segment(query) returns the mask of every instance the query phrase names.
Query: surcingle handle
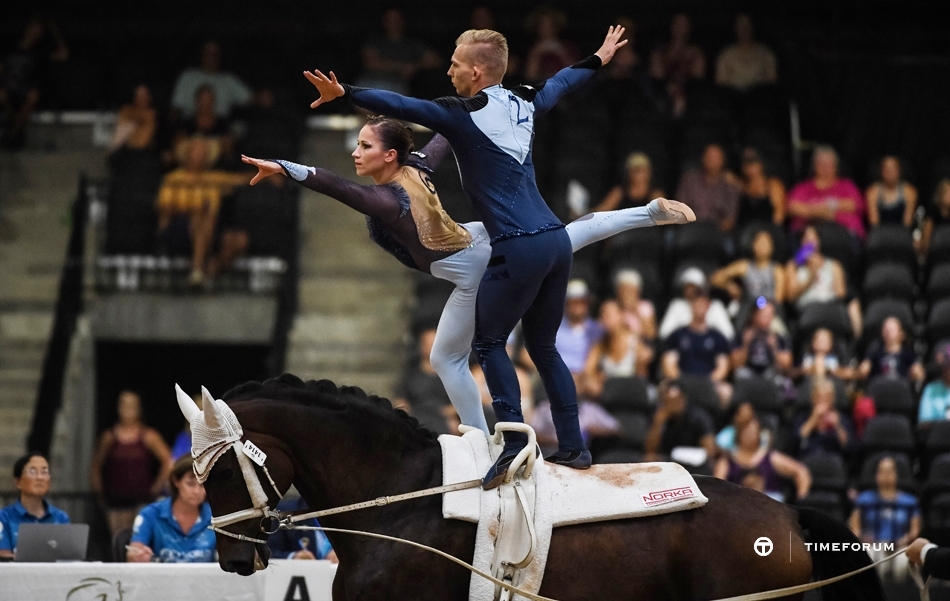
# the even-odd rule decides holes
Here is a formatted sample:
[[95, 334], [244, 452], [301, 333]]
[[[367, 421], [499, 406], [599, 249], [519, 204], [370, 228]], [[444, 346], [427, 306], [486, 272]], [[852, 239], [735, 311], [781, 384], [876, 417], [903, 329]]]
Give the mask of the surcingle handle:
[[508, 431], [525, 433], [528, 437], [528, 443], [513, 460], [508, 469], [504, 482], [506, 483], [511, 482], [516, 472], [524, 465], [523, 478], [530, 478], [532, 472], [536, 461], [536, 451], [537, 445], [536, 438], [536, 434], [533, 428], [526, 424], [518, 422], [500, 422], [495, 425], [494, 444], [501, 444], [503, 432]]

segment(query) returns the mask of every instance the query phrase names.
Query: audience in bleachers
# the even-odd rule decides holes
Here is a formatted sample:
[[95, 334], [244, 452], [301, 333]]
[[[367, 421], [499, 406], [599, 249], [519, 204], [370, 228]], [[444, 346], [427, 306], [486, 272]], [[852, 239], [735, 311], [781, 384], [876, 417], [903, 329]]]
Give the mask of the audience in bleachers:
[[717, 59], [716, 65], [715, 80], [718, 85], [744, 91], [757, 86], [777, 83], [778, 78], [776, 57], [769, 48], [754, 39], [752, 19], [746, 14], [738, 14], [735, 21], [735, 32], [737, 41], [723, 50]]
[[676, 14], [671, 21], [669, 41], [654, 49], [651, 54], [649, 72], [651, 77], [663, 83], [671, 106], [671, 113], [675, 116], [681, 116], [685, 113], [687, 104], [686, 85], [690, 80], [704, 77], [706, 73], [706, 61], [704, 53], [700, 47], [691, 43], [690, 38], [692, 23], [686, 14]]
[[817, 378], [834, 377], [843, 380], [849, 380], [853, 378], [853, 370], [839, 357], [833, 332], [826, 328], [818, 328], [812, 335], [808, 350], [803, 354], [800, 366], [800, 375]]
[[251, 99], [251, 91], [238, 76], [221, 70], [221, 45], [214, 41], [206, 41], [201, 47], [200, 67], [187, 68], [179, 76], [173, 89], [171, 103], [176, 119], [194, 117], [198, 109], [198, 90], [206, 85], [213, 91], [214, 111], [217, 116], [224, 119], [230, 117], [235, 108], [248, 104]]
[[[700, 269], [695, 267], [689, 267], [682, 272], [678, 281], [682, 291], [682, 296], [671, 300], [661, 322], [659, 333], [659, 339], [666, 340], [675, 331], [688, 325], [693, 320], [692, 300], [698, 296], [703, 295], [709, 298], [706, 277]], [[709, 305], [706, 314], [706, 324], [729, 340], [733, 339], [735, 330], [726, 308], [719, 299], [709, 299]]]
[[902, 379], [916, 383], [922, 382], [925, 377], [925, 370], [912, 345], [907, 343], [906, 334], [900, 320], [895, 317], [887, 317], [882, 325], [880, 338], [872, 342], [868, 349], [864, 359], [858, 369], [858, 375], [863, 379], [867, 379], [882, 376]]
[[590, 316], [590, 293], [587, 285], [583, 280], [575, 279], [569, 282], [567, 289], [564, 315], [556, 337], [556, 347], [568, 368], [576, 379], [584, 373], [590, 351], [600, 340], [603, 335], [603, 327]]
[[708, 471], [716, 454], [714, 422], [705, 410], [690, 403], [679, 382], [675, 380], [666, 380], [659, 385], [660, 403], [654, 414], [644, 445], [645, 461], [654, 461], [669, 458], [683, 462], [694, 468], [704, 468]]
[[938, 364], [940, 368], [940, 378], [933, 381], [926, 385], [919, 401], [918, 420], [918, 426], [925, 430], [929, 429], [933, 422], [950, 420], [950, 343], [945, 342], [938, 346], [937, 353]]
[[713, 287], [725, 290], [731, 298], [735, 306], [734, 315], [737, 323], [743, 323], [756, 303], [760, 303], [759, 299], [766, 299], [780, 304], [784, 302], [786, 290], [785, 272], [782, 266], [774, 260], [774, 242], [768, 230], [763, 229], [756, 233], [752, 242], [752, 257], [740, 259], [718, 270], [711, 275], [710, 282]]
[[656, 311], [652, 302], [642, 298], [643, 279], [640, 273], [634, 269], [625, 269], [618, 271], [614, 279], [614, 287], [615, 297], [626, 323], [633, 333], [641, 337], [646, 342], [651, 343], [655, 340], [657, 331], [656, 320]]
[[780, 226], [784, 225], [787, 211], [785, 186], [780, 179], [769, 174], [758, 151], [754, 148], [748, 147], [743, 150], [741, 158], [741, 168], [737, 184], [740, 190], [736, 225], [740, 228], [755, 223], [773, 223]]
[[[753, 406], [749, 401], [736, 404], [732, 409], [733, 414], [731, 420], [718, 433], [715, 440], [717, 447], [722, 451], [730, 451], [736, 448], [737, 442], [737, 432], [741, 431], [749, 422], [757, 418], [755, 410]], [[771, 445], [774, 434], [766, 429], [762, 428], [760, 423], [760, 430], [761, 446], [767, 446]]]
[[854, 433], [850, 418], [835, 407], [835, 386], [828, 378], [816, 377], [813, 381], [810, 395], [811, 407], [796, 418], [794, 425], [794, 433], [796, 437], [799, 457], [805, 457], [811, 454], [823, 452], [840, 454], [844, 455], [852, 451], [855, 443]]
[[903, 180], [902, 166], [900, 160], [894, 156], [887, 156], [882, 159], [878, 175], [879, 179], [869, 186], [865, 193], [867, 208], [867, 218], [869, 226], [873, 228], [882, 225], [902, 225], [908, 228], [913, 227], [918, 198], [917, 189], [911, 184]]
[[690, 302], [692, 318], [688, 325], [674, 331], [665, 341], [665, 351], [662, 357], [662, 372], [664, 377], [670, 379], [678, 379], [683, 376], [694, 376], [708, 379], [714, 384], [722, 406], [726, 406], [731, 398], [731, 387], [727, 380], [731, 372], [730, 355], [730, 345], [725, 336], [707, 324], [707, 316], [710, 306], [708, 292], [704, 289], [700, 289]]
[[593, 207], [592, 212], [617, 210], [646, 205], [655, 198], [664, 196], [663, 190], [655, 186], [652, 180], [651, 160], [644, 152], [635, 152], [628, 156], [624, 165], [624, 177], [620, 185], [614, 186], [597, 206]]
[[591, 398], [599, 398], [603, 390], [604, 381], [609, 378], [638, 376], [647, 377], [653, 358], [653, 349], [645, 343], [641, 336], [630, 328], [618, 303], [610, 299], [601, 305], [599, 324], [603, 327], [603, 336], [590, 350], [583, 374], [584, 392]]
[[791, 190], [788, 200], [788, 213], [791, 218], [790, 225], [792, 233], [801, 233], [807, 225], [819, 223], [823, 221], [835, 222], [847, 228], [853, 235], [862, 240], [865, 236], [864, 216], [865, 212], [865, 205], [863, 196], [852, 180], [838, 176], [839, 160], [837, 152], [829, 146], [817, 146], [813, 153], [813, 178], [800, 183]]
[[731, 356], [736, 378], [751, 377], [763, 377], [774, 381], [776, 377], [788, 374], [792, 368], [793, 356], [789, 340], [777, 331], [775, 307], [773, 303], [760, 296], [761, 302], [757, 303], [748, 320], [748, 325], [737, 339]]
[[525, 81], [533, 83], [541, 82], [551, 77], [559, 70], [577, 62], [581, 57], [576, 44], [562, 35], [567, 22], [567, 16], [562, 12], [554, 8], [541, 6], [529, 18], [529, 28], [534, 36], [534, 40], [528, 51], [525, 59], [524, 74]]
[[120, 149], [139, 150], [153, 149], [156, 141], [157, 115], [152, 102], [152, 94], [148, 86], [140, 83], [134, 90], [132, 102], [123, 106], [118, 112], [115, 130], [109, 145], [110, 151], [114, 152]]
[[437, 67], [440, 61], [439, 57], [422, 41], [405, 35], [405, 16], [400, 8], [390, 8], [382, 15], [382, 35], [369, 38], [362, 50], [362, 74], [356, 82], [359, 86], [383, 89], [407, 95], [411, 80], [422, 70]]
[[17, 459], [13, 466], [13, 476], [14, 484], [19, 493], [18, 500], [0, 510], [0, 559], [8, 560], [14, 557], [17, 545], [19, 526], [24, 523], [61, 524], [70, 523], [70, 518], [66, 513], [52, 505], [46, 498], [49, 493], [51, 485], [51, 475], [48, 461], [41, 453], [31, 452]]
[[694, 211], [698, 221], [709, 221], [715, 223], [722, 232], [731, 232], [736, 223], [738, 209], [739, 191], [731, 175], [726, 168], [726, 158], [723, 148], [717, 144], [709, 144], [704, 150], [701, 161], [701, 168], [688, 171], [683, 175], [678, 186], [676, 198], [690, 206]]
[[194, 113], [180, 121], [173, 140], [173, 148], [179, 163], [185, 163], [188, 149], [188, 144], [198, 138], [204, 139], [210, 148], [210, 154], [216, 158], [209, 163], [209, 167], [214, 167], [218, 164], [232, 158], [234, 154], [234, 142], [228, 118], [218, 114], [216, 110], [216, 91], [211, 85], [203, 84], [195, 92]]
[[721, 455], [717, 461], [714, 471], [715, 476], [763, 493], [779, 501], [786, 501], [782, 478], [790, 480], [794, 483], [795, 497], [799, 499], [806, 497], [811, 487], [811, 475], [806, 467], [791, 457], [779, 451], [772, 449], [768, 443], [763, 443], [761, 423], [754, 416], [738, 428], [736, 434], [736, 443], [733, 449]]
[[926, 256], [930, 249], [930, 243], [936, 230], [950, 223], [950, 178], [940, 180], [936, 187], [932, 202], [925, 207], [925, 217], [921, 229], [921, 237], [919, 245], [922, 256]]

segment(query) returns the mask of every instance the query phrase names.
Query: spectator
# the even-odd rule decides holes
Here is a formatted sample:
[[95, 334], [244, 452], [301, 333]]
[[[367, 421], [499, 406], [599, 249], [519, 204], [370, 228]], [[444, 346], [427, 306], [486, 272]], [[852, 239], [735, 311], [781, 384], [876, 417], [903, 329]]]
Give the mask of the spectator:
[[[687, 326], [691, 321], [693, 316], [690, 304], [693, 299], [700, 294], [708, 296], [706, 277], [700, 269], [695, 267], [691, 267], [684, 270], [680, 276], [679, 281], [682, 291], [682, 296], [671, 301], [661, 322], [659, 334], [661, 340], [666, 340], [675, 330]], [[711, 299], [706, 323], [709, 327], [716, 330], [728, 340], [735, 338], [735, 331], [728, 313], [722, 302], [717, 299]]]
[[0, 134], [0, 148], [15, 150], [25, 146], [25, 130], [32, 113], [38, 105], [41, 95], [41, 89], [47, 74], [50, 63], [62, 63], [69, 59], [69, 51], [55, 23], [35, 16], [28, 23], [16, 48], [0, 65], [0, 115], [7, 124]]
[[738, 14], [735, 21], [735, 30], [737, 42], [724, 49], [717, 59], [716, 68], [716, 83], [742, 92], [757, 86], [777, 83], [777, 68], [775, 56], [768, 47], [755, 41], [753, 33], [753, 25], [749, 15]]
[[812, 336], [810, 351], [805, 353], [802, 359], [801, 374], [807, 376], [818, 378], [835, 377], [842, 380], [849, 380], [853, 378], [853, 370], [841, 362], [835, 351], [834, 334], [828, 328], [818, 328]]
[[627, 39], [627, 44], [619, 48], [610, 62], [605, 66], [603, 76], [610, 80], [628, 80], [639, 79], [641, 84], [649, 84], [645, 81], [641, 81], [647, 76], [640, 57], [635, 48], [635, 23], [630, 17], [619, 17], [611, 21], [625, 28], [623, 39]]
[[[212, 155], [221, 158], [233, 158], [234, 142], [230, 129], [230, 123], [227, 119], [216, 114], [215, 109], [216, 104], [214, 88], [209, 85], [201, 85], [195, 93], [195, 111], [193, 115], [183, 120], [175, 136], [174, 146], [176, 155], [180, 163], [184, 163], [189, 141], [197, 137], [204, 139], [212, 147], [211, 151]], [[209, 166], [215, 162], [211, 161]]]
[[235, 107], [244, 106], [251, 101], [251, 91], [237, 76], [220, 70], [221, 58], [221, 48], [217, 42], [208, 41], [203, 44], [201, 51], [201, 66], [197, 68], [188, 68], [179, 75], [174, 87], [171, 104], [178, 117], [188, 118], [194, 116], [197, 110], [198, 90], [203, 86], [210, 86], [214, 93], [215, 114], [222, 119], [229, 117]]
[[641, 152], [636, 152], [629, 155], [625, 163], [625, 176], [621, 184], [612, 188], [600, 203], [593, 210], [594, 212], [619, 210], [646, 205], [655, 198], [662, 197], [664, 193], [661, 189], [653, 186], [652, 181], [651, 161], [647, 155]]
[[662, 360], [663, 378], [677, 379], [684, 375], [703, 376], [708, 378], [715, 384], [723, 408], [727, 405], [731, 396], [731, 387], [726, 381], [730, 373], [729, 342], [721, 333], [709, 327], [706, 318], [711, 303], [705, 290], [701, 290], [690, 302], [692, 313], [692, 319], [688, 326], [679, 329], [672, 333], [665, 343], [665, 350]]
[[[712, 286], [727, 291], [735, 303], [743, 309], [737, 313], [748, 315], [753, 303], [759, 302], [758, 299], [763, 298], [779, 303], [784, 302], [786, 288], [785, 271], [781, 265], [773, 260], [774, 246], [771, 234], [766, 230], [760, 230], [755, 234], [752, 244], [752, 259], [740, 259], [714, 272], [710, 279]], [[745, 320], [740, 317], [739, 323]]]
[[615, 275], [615, 295], [624, 319], [632, 332], [640, 336], [645, 342], [652, 342], [656, 337], [656, 317], [654, 305], [651, 301], [642, 298], [642, 277], [636, 269], [622, 269]]
[[156, 112], [152, 102], [151, 92], [147, 85], [141, 84], [135, 87], [132, 103], [124, 105], [118, 113], [115, 131], [109, 146], [110, 151], [114, 152], [122, 148], [132, 150], [142, 150], [154, 148], [157, 122]]
[[624, 314], [617, 301], [609, 300], [600, 305], [600, 323], [604, 330], [603, 338], [591, 348], [585, 368], [583, 380], [587, 395], [592, 398], [599, 398], [602, 393], [604, 381], [609, 378], [638, 376], [646, 378], [653, 358], [653, 349], [645, 345], [639, 335], [631, 329], [624, 318]]
[[19, 526], [24, 523], [65, 524], [70, 522], [68, 515], [45, 500], [51, 485], [49, 463], [41, 453], [31, 452], [17, 459], [13, 467], [13, 477], [15, 486], [19, 493], [19, 500], [0, 510], [0, 558], [14, 558], [17, 545]]
[[886, 156], [881, 161], [879, 173], [879, 180], [870, 185], [865, 193], [868, 215], [868, 223], [872, 228], [882, 224], [893, 224], [902, 225], [907, 228], [913, 227], [918, 197], [916, 187], [902, 180], [902, 167], [898, 158], [894, 156]]
[[[856, 536], [866, 543], [894, 543], [897, 549], [903, 549], [921, 533], [921, 515], [917, 499], [911, 494], [898, 490], [898, 473], [896, 463], [892, 457], [886, 456], [879, 460], [875, 474], [876, 489], [863, 491], [856, 497], [854, 509], [849, 519], [849, 526]], [[902, 581], [906, 579], [908, 566], [907, 559], [903, 554], [881, 565], [876, 568], [883, 579], [889, 574], [895, 581]], [[872, 561], [877, 561], [889, 555], [889, 551], [870, 549]]]
[[787, 301], [794, 303], [799, 312], [814, 303], [844, 302], [847, 294], [847, 285], [843, 268], [837, 260], [825, 256], [821, 251], [821, 242], [815, 226], [807, 226], [804, 231], [799, 249], [795, 257], [787, 262], [785, 279], [787, 283]]
[[419, 70], [438, 67], [439, 59], [422, 41], [404, 36], [405, 19], [401, 10], [397, 8], [389, 8], [382, 17], [383, 36], [370, 39], [362, 49], [363, 73], [356, 84], [360, 86], [387, 90], [408, 95], [410, 82]]
[[950, 223], [950, 179], [943, 179], [938, 183], [934, 195], [933, 202], [927, 205], [922, 228], [922, 233], [919, 250], [925, 257], [929, 250], [931, 240], [935, 229]]
[[198, 481], [193, 471], [192, 457], [183, 457], [177, 461], [171, 471], [169, 479], [171, 496], [155, 502], [143, 508], [136, 518], [127, 552], [127, 562], [196, 563], [216, 561], [215, 534], [210, 529], [212, 515], [203, 484]]
[[789, 196], [788, 212], [792, 219], [790, 225], [793, 233], [801, 233], [807, 225], [823, 221], [836, 222], [849, 230], [853, 235], [862, 240], [866, 236], [863, 222], [864, 210], [864, 199], [853, 181], [838, 176], [838, 156], [834, 149], [829, 146], [817, 146], [813, 153], [814, 178], [800, 183], [793, 188]]
[[167, 480], [171, 464], [170, 450], [158, 432], [143, 422], [140, 396], [127, 390], [120, 393], [117, 405], [119, 422], [100, 436], [90, 467], [91, 490], [98, 495], [105, 509], [112, 535], [131, 526], [137, 513], [160, 494]]
[[762, 443], [761, 427], [757, 418], [753, 417], [738, 430], [736, 447], [720, 456], [715, 467], [714, 476], [761, 492], [782, 503], [786, 500], [782, 485], [782, 478], [786, 478], [794, 482], [797, 499], [806, 497], [811, 487], [811, 475], [806, 467], [794, 459]]
[[906, 344], [906, 334], [900, 320], [895, 317], [888, 317], [882, 322], [881, 338], [872, 342], [867, 351], [865, 360], [860, 364], [858, 371], [861, 378], [866, 379], [881, 376], [900, 378], [917, 383], [922, 382], [925, 377], [925, 370], [911, 344]]
[[927, 431], [934, 421], [950, 420], [950, 343], [944, 342], [938, 346], [937, 357], [941, 372], [941, 379], [930, 382], [925, 388], [920, 400], [918, 420], [918, 426]]
[[587, 285], [583, 280], [575, 279], [568, 283], [564, 316], [556, 336], [556, 348], [568, 368], [575, 376], [583, 374], [590, 351], [603, 335], [603, 328], [594, 320], [590, 316], [590, 297]]
[[703, 461], [698, 461], [695, 465], [706, 464], [714, 458], [717, 452], [712, 419], [702, 408], [689, 404], [680, 384], [674, 380], [661, 383], [659, 387], [660, 397], [660, 405], [654, 414], [652, 423], [644, 444], [645, 461], [656, 461], [664, 457], [679, 455], [674, 450], [680, 447], [700, 447], [704, 450], [697, 459], [705, 457]]
[[792, 366], [792, 354], [789, 342], [785, 337], [775, 332], [773, 323], [776, 319], [775, 308], [772, 303], [761, 297], [761, 301], [751, 315], [747, 326], [732, 352], [732, 361], [737, 378], [758, 376], [773, 379], [788, 372]]
[[548, 7], [539, 7], [529, 18], [529, 27], [534, 35], [534, 41], [527, 54], [525, 62], [525, 79], [532, 83], [545, 81], [560, 70], [577, 62], [580, 58], [576, 45], [571, 41], [560, 38], [562, 31], [567, 22], [566, 16], [559, 10]]
[[650, 76], [665, 83], [666, 88], [672, 107], [672, 111], [675, 116], [680, 116], [685, 112], [687, 99], [685, 88], [688, 81], [694, 78], [704, 78], [706, 69], [705, 56], [699, 47], [690, 43], [691, 21], [685, 14], [677, 14], [672, 18], [670, 41], [652, 51], [650, 59]]
[[[284, 559], [307, 560], [325, 559], [338, 564], [338, 559], [326, 535], [322, 531], [290, 530], [280, 529], [267, 538], [267, 545], [271, 552], [271, 557], [275, 559]], [[297, 495], [292, 497], [286, 496], [276, 506], [277, 511], [294, 512], [303, 512], [311, 510], [301, 496]], [[314, 518], [302, 521], [301, 525], [308, 527], [318, 527], [320, 523]]]
[[422, 425], [440, 434], [448, 433], [447, 416], [451, 415], [452, 408], [451, 403], [443, 385], [430, 361], [430, 357], [436, 333], [435, 328], [429, 328], [419, 332], [417, 341], [418, 358], [410, 368], [405, 371], [397, 388], [394, 406], [402, 408], [416, 417]]
[[[755, 411], [751, 403], [747, 402], [743, 402], [735, 406], [733, 415], [729, 424], [722, 428], [716, 436], [716, 446], [723, 451], [730, 451], [736, 448], [736, 433], [742, 431], [745, 426], [751, 421], [757, 418]], [[771, 433], [765, 429], [761, 429], [761, 445], [767, 447], [771, 444]]]
[[742, 154], [741, 177], [738, 182], [740, 190], [737, 224], [741, 227], [756, 222], [783, 225], [786, 217], [786, 189], [779, 178], [769, 176], [765, 170], [764, 164], [757, 150], [751, 147], [744, 149]]
[[[207, 140], [197, 137], [188, 142], [185, 164], [164, 177], [157, 199], [158, 225], [158, 239], [163, 251], [178, 254], [192, 254], [192, 271], [188, 282], [193, 285], [201, 285], [205, 280], [206, 260], [212, 246], [214, 232], [220, 210], [222, 197], [235, 186], [247, 183], [251, 177], [247, 175], [208, 170], [212, 151]], [[230, 247], [239, 241], [223, 238], [221, 255], [230, 256], [234, 254]]]
[[854, 444], [854, 435], [849, 417], [838, 412], [834, 407], [835, 397], [834, 386], [830, 379], [817, 377], [813, 381], [811, 393], [811, 411], [802, 414], [795, 420], [794, 431], [798, 441], [798, 454], [800, 458], [819, 452], [834, 453], [843, 455], [850, 451]]
[[731, 232], [736, 223], [739, 195], [739, 190], [725, 168], [725, 155], [722, 148], [716, 144], [709, 144], [703, 152], [701, 170], [692, 169], [682, 176], [677, 191], [677, 198], [691, 207], [695, 211], [697, 219], [714, 222], [722, 232]]

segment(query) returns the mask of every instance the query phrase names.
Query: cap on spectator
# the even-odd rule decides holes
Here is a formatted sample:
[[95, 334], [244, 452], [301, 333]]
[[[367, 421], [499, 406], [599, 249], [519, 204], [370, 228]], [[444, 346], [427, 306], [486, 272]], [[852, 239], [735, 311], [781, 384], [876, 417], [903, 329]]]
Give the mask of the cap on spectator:
[[680, 276], [679, 283], [682, 287], [688, 284], [692, 284], [702, 288], [706, 288], [706, 278], [702, 270], [696, 267], [688, 267]]
[[568, 283], [566, 296], [567, 300], [585, 299], [589, 297], [589, 290], [585, 281], [581, 279], [574, 279]]
[[642, 277], [638, 271], [634, 269], [623, 269], [618, 272], [615, 277], [615, 286], [626, 285], [630, 285], [642, 290]]

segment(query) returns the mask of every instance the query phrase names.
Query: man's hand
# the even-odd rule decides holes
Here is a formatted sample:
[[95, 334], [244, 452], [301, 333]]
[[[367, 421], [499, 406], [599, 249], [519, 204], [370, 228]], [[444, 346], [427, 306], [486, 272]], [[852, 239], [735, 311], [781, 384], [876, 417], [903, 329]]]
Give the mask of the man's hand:
[[283, 167], [276, 162], [254, 158], [243, 155], [241, 157], [243, 162], [258, 168], [258, 172], [250, 181], [250, 185], [255, 185], [263, 179], [271, 175], [284, 173]]
[[319, 92], [320, 96], [317, 100], [311, 103], [310, 107], [314, 109], [321, 105], [344, 95], [345, 91], [331, 70], [329, 78], [320, 71], [315, 69], [314, 72], [305, 71], [304, 75]]
[[606, 65], [613, 57], [616, 51], [621, 47], [627, 44], [627, 39], [621, 39], [625, 31], [624, 27], [618, 25], [609, 27], [607, 35], [602, 46], [594, 53], [601, 59], [602, 65]]
[[923, 538], [918, 538], [909, 545], [906, 551], [906, 555], [909, 562], [916, 565], [922, 565], [921, 552], [924, 546], [930, 544], [930, 540]]

